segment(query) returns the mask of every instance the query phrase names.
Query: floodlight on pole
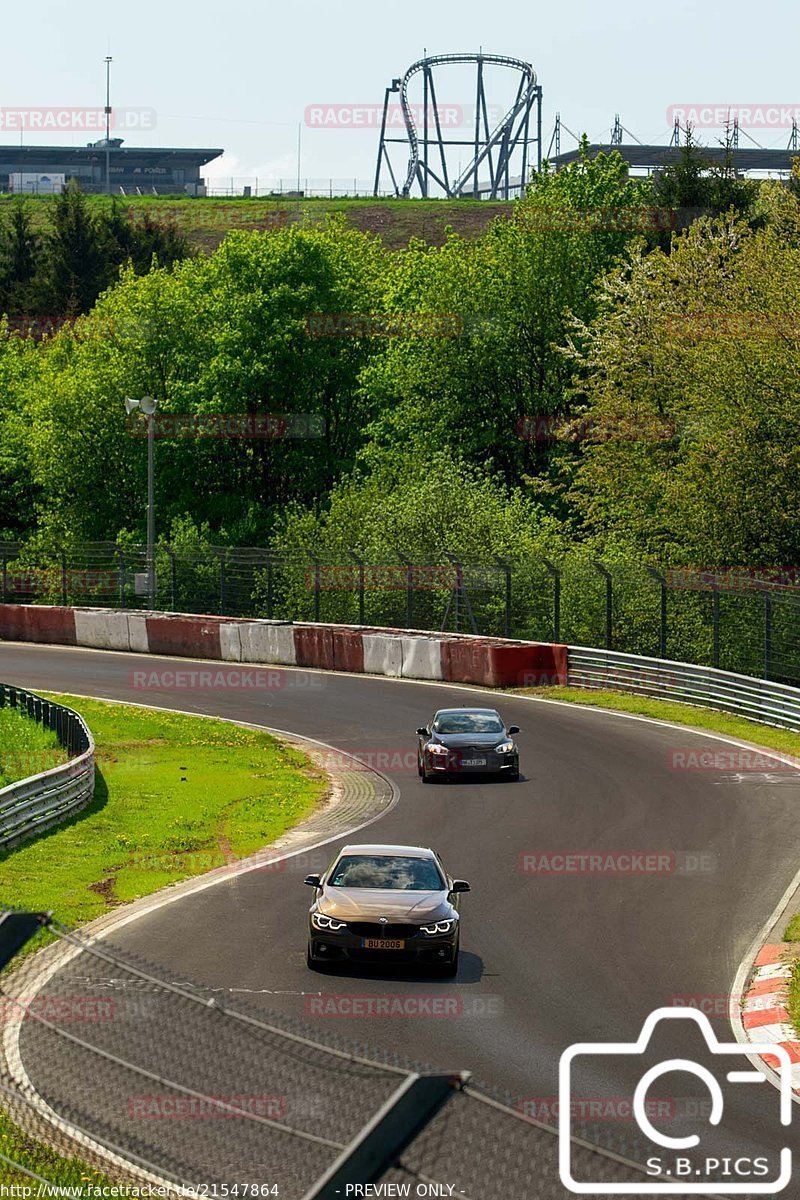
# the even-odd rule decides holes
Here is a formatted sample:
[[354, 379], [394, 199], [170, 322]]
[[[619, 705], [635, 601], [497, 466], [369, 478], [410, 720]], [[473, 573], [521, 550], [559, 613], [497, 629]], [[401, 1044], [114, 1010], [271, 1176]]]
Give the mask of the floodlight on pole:
[[139, 399], [126, 397], [124, 403], [126, 412], [129, 416], [135, 411], [139, 411], [147, 418], [148, 450], [148, 492], [147, 515], [147, 576], [149, 603], [152, 610], [155, 606], [156, 589], [155, 570], [155, 510], [154, 487], [154, 441], [155, 417], [158, 401], [150, 396], [144, 396]]

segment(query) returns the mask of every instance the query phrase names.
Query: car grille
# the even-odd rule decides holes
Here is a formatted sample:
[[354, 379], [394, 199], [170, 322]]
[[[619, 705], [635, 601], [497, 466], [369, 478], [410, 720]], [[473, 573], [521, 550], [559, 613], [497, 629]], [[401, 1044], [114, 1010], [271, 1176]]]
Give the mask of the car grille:
[[419, 930], [419, 926], [408, 924], [393, 924], [383, 925], [375, 923], [355, 922], [348, 924], [348, 929], [358, 936], [366, 938], [376, 938], [380, 937], [395, 938], [409, 938], [415, 936]]

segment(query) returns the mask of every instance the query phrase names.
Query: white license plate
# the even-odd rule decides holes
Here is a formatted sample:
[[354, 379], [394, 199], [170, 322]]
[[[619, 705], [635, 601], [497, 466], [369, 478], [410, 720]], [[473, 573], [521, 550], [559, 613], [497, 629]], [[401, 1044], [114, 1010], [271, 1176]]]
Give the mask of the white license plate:
[[487, 760], [484, 758], [475, 758], [471, 759], [462, 759], [462, 767], [470, 767], [485, 766]]

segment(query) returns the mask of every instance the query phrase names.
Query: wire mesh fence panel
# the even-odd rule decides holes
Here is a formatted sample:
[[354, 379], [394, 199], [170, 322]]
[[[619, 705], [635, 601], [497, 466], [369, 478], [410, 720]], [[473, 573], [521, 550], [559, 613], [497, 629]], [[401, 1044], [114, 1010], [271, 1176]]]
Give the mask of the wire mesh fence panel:
[[[27, 957], [0, 990], [3, 1037], [0, 1058], [0, 1106], [20, 1130], [90, 1164], [116, 1180], [147, 1179], [190, 1187], [275, 1184], [284, 1200], [300, 1200], [413, 1072], [427, 1068], [390, 1050], [371, 1050], [327, 1032], [324, 1041], [295, 1019], [254, 1008], [238, 997], [234, 1006], [183, 978], [172, 982], [169, 974], [105, 939], [100, 941], [57, 927], [57, 939], [40, 954]], [[566, 1194], [558, 1179], [558, 1146], [555, 1131], [526, 1118], [475, 1087], [454, 1096], [385, 1173], [385, 1179], [437, 1181], [474, 1200], [506, 1200], [510, 1196], [562, 1199]], [[629, 1162], [576, 1144], [575, 1152], [595, 1179], [622, 1181], [640, 1178], [642, 1173]]]
[[[762, 598], [758, 595], [741, 595], [720, 593], [717, 600], [718, 618], [718, 643], [717, 664], [721, 669], [748, 675], [761, 676], [764, 672], [764, 611]], [[714, 600], [712, 595], [712, 622]]]
[[765, 657], [770, 678], [793, 685], [800, 684], [800, 602], [796, 597], [778, 595], [765, 611], [765, 623], [767, 630]]
[[713, 658], [713, 625], [709, 593], [669, 586], [667, 594], [667, 619], [666, 658], [693, 662], [703, 665], [711, 665]]
[[[453, 1186], [453, 1194], [472, 1200], [506, 1200], [510, 1197], [535, 1197], [539, 1200], [566, 1200], [571, 1194], [562, 1184], [559, 1172], [558, 1139], [554, 1131], [536, 1122], [525, 1119], [504, 1105], [469, 1088], [454, 1097], [403, 1153], [397, 1166], [383, 1177], [384, 1182], [432, 1181]], [[616, 1149], [606, 1155], [576, 1144], [572, 1147], [574, 1167], [585, 1172], [595, 1184], [646, 1183], [645, 1173]]]
[[527, 559], [512, 563], [510, 583], [511, 597], [510, 610], [511, 614], [510, 627], [511, 636], [536, 641], [556, 641], [560, 640], [561, 579], [559, 569], [540, 560]]
[[561, 566], [561, 641], [571, 644], [604, 646], [606, 641], [606, 581], [591, 560], [582, 556], [576, 556], [566, 559]]
[[205, 544], [177, 548], [158, 542], [154, 554], [154, 576], [150, 577], [147, 548], [140, 544], [78, 543], [63, 547], [0, 542], [2, 602], [132, 608], [229, 616], [419, 629], [570, 643], [712, 666], [787, 683], [800, 682], [800, 587], [793, 581], [732, 572], [714, 573], [684, 568], [662, 570], [622, 558], [601, 563], [584, 547], [569, 552], [559, 560], [456, 555], [397, 557], [393, 561], [371, 562], [346, 549], [326, 556], [301, 548], [279, 554], [262, 547], [224, 547]]
[[[5, 1105], [24, 1129], [33, 1108], [83, 1135], [76, 1138], [82, 1154], [92, 1154], [91, 1141], [148, 1172], [185, 1184], [241, 1182], [278, 1184], [281, 1195], [301, 1196], [405, 1078], [405, 1069], [391, 1063], [369, 1062], [333, 1045], [322, 1045], [285, 1018], [276, 1023], [238, 1004], [235, 1010], [211, 1001], [190, 986], [163, 983], [158, 970], [111, 946], [76, 937], [52, 950], [58, 969], [43, 981], [40, 967], [26, 963], [15, 978], [14, 997], [4, 1001], [6, 1059], [2, 1081], [19, 1098]], [[343, 1088], [348, 1092], [348, 1104], [340, 1103]]]

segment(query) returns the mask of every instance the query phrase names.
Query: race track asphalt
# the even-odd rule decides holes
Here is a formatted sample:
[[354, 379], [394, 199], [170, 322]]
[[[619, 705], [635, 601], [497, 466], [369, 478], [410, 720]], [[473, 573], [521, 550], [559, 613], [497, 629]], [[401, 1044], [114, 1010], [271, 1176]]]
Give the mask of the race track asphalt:
[[[443, 685], [288, 670], [278, 690], [137, 688], [133, 673], [191, 666], [184, 660], [6, 643], [0, 649], [0, 679], [28, 687], [130, 701], [253, 722], [317, 739], [351, 753], [378, 755], [401, 792], [400, 802], [360, 839], [428, 845], [440, 851], [452, 875], [470, 880], [473, 890], [462, 901], [462, 962], [456, 981], [434, 981], [395, 970], [310, 974], [305, 963], [306, 912], [311, 898], [299, 871], [255, 871], [157, 909], [115, 933], [113, 942], [161, 964], [174, 979], [193, 979], [212, 991], [311, 1021], [323, 1041], [327, 1030], [439, 1067], [467, 1069], [516, 1103], [549, 1102], [558, 1092], [558, 1057], [573, 1041], [633, 1041], [649, 1013], [682, 997], [709, 997], [717, 1013], [724, 1013], [737, 967], [797, 871], [796, 831], [800, 776], [792, 770], [779, 777], [674, 768], [673, 752], [727, 748], [706, 735], [592, 710], [501, 695], [494, 698], [507, 722], [520, 725], [521, 782], [468, 782], [423, 787], [412, 768], [416, 728], [441, 706], [486, 702], [486, 694]], [[314, 1016], [314, 998], [387, 995], [458, 996], [459, 1012], [452, 1018]], [[751, 1155], [783, 1143], [773, 1087], [735, 1092], [725, 1115], [733, 1149]], [[520, 869], [524, 856], [627, 853], [666, 855], [671, 866], [652, 874], [533, 873]], [[663, 1031], [663, 1053], [682, 1058], [690, 1050], [679, 1028]], [[609, 1093], [621, 1095], [635, 1077], [636, 1067], [623, 1062]], [[719, 1038], [732, 1041], [729, 1021], [720, 1015], [712, 1022]], [[322, 866], [335, 845], [319, 853]]]

